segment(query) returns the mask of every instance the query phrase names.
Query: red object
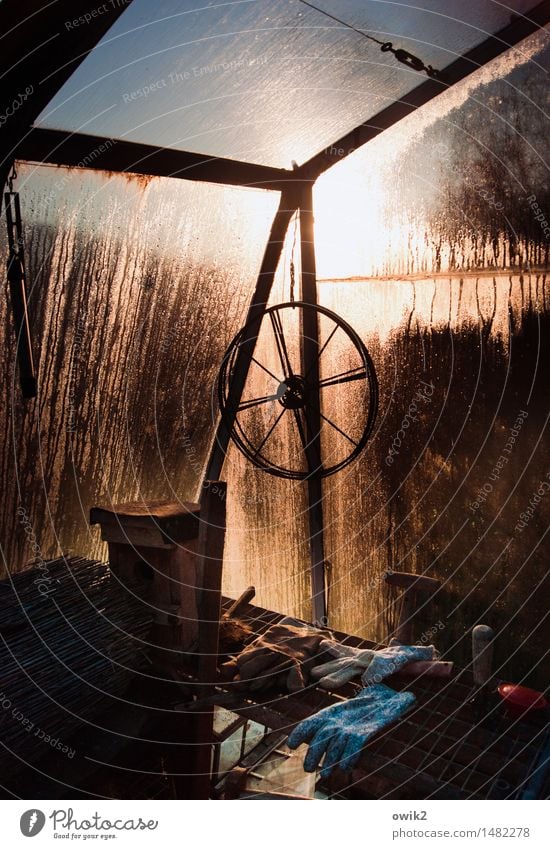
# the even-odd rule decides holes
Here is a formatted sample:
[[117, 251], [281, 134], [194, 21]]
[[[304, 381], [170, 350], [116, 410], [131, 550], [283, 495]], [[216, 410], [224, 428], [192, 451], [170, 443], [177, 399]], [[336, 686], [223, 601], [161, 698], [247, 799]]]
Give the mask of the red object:
[[517, 719], [529, 713], [547, 708], [550, 704], [543, 694], [530, 688], [506, 683], [499, 685], [498, 690], [499, 694], [503, 700], [510, 716]]

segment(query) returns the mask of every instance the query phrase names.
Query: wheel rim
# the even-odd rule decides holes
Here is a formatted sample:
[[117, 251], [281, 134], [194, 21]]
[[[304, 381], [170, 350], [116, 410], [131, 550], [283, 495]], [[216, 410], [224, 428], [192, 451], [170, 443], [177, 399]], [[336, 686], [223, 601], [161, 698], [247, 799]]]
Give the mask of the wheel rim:
[[[227, 349], [218, 378], [218, 400], [222, 419], [228, 428], [231, 440], [254, 466], [279, 477], [294, 479], [306, 479], [314, 475], [326, 477], [344, 468], [356, 459], [365, 447], [374, 427], [378, 404], [378, 385], [375, 370], [368, 350], [354, 329], [343, 319], [327, 308], [302, 302], [290, 302], [268, 307], [261, 318], [242, 327]], [[301, 352], [302, 336], [297, 340], [285, 333], [285, 323], [298, 324], [301, 329], [305, 310], [315, 311], [318, 328], [327, 326], [324, 341], [319, 340], [317, 363], [329, 372], [316, 384], [312, 382], [297, 354], [297, 345]], [[232, 396], [232, 384], [237, 357], [242, 344], [251, 340], [255, 348], [251, 362], [257, 374], [256, 383], [264, 387], [265, 393], [243, 398], [237, 404]], [[319, 465], [313, 469], [306, 460], [305, 421], [314, 403], [314, 392], [319, 398], [321, 428], [319, 435], [321, 445], [346, 445], [348, 450], [322, 451]], [[351, 383], [361, 401], [359, 410], [352, 410], [359, 418], [352, 437], [348, 431], [350, 423], [334, 421], [330, 414], [330, 404], [336, 404], [346, 391], [351, 395]], [[356, 366], [331, 373], [336, 352], [341, 361], [355, 362]], [[281, 439], [286, 425], [287, 452], [301, 458], [302, 469], [286, 455]], [[297, 452], [288, 443], [292, 430], [297, 436]], [[323, 460], [323, 453], [343, 455]], [[247, 387], [251, 379], [250, 371], [243, 395], [247, 396]], [[271, 349], [268, 361], [261, 361]], [[339, 335], [339, 347], [333, 340]], [[253, 323], [257, 329], [250, 333]]]

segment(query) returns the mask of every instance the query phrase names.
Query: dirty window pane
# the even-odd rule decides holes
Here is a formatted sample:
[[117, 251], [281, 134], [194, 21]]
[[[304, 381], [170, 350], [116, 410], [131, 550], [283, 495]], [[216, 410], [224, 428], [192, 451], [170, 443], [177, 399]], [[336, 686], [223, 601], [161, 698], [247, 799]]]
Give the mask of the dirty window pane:
[[[540, 106], [548, 55], [541, 37], [529, 40], [466, 83], [358, 151], [320, 178], [315, 188], [315, 226], [320, 302], [347, 320], [366, 343], [373, 358], [380, 383], [380, 411], [374, 435], [357, 462], [323, 482], [329, 618], [334, 627], [384, 641], [395, 622], [394, 601], [382, 587], [384, 570], [425, 571], [445, 581], [439, 601], [424, 611], [416, 634], [452, 650], [453, 659], [470, 662], [469, 628], [482, 616], [496, 628], [507, 627], [518, 650], [502, 674], [519, 675], [531, 668], [528, 637], [535, 622], [540, 624], [536, 639], [547, 645], [546, 594], [540, 591], [547, 572], [539, 542], [547, 525], [549, 507], [544, 501], [522, 533], [513, 532], [550, 462], [543, 434], [547, 407], [544, 373], [549, 299], [547, 239], [527, 199], [534, 193], [541, 208], [548, 208], [548, 181], [543, 159], [546, 124]], [[234, 528], [241, 528], [241, 544], [227, 547], [231, 565], [225, 574], [232, 595], [254, 583], [260, 604], [307, 619], [311, 618], [307, 507], [304, 483], [275, 479], [257, 471], [231, 447], [229, 468]], [[323, 411], [336, 422], [346, 421], [350, 434], [361, 429], [365, 414], [358, 384], [349, 383], [323, 394]], [[271, 303], [289, 301], [291, 260], [299, 279], [299, 263], [292, 253], [292, 227]], [[344, 337], [334, 336], [321, 368], [324, 374], [348, 356]], [[267, 394], [267, 378], [251, 373], [250, 398]], [[296, 435], [290, 429], [279, 434], [290, 460], [297, 449]], [[493, 197], [506, 208], [496, 210], [479, 192], [486, 187], [491, 202], [498, 174], [508, 174]], [[326, 424], [324, 448], [338, 447], [338, 438]], [[532, 684], [542, 681], [543, 672], [532, 669]], [[503, 639], [498, 649], [501, 662], [509, 644]], [[501, 455], [511, 444], [512, 451], [494, 472]], [[276, 366], [276, 354], [271, 350], [268, 366]], [[495, 489], [491, 499], [482, 488]], [[523, 601], [517, 614], [514, 599]]]
[[[547, 120], [544, 110], [550, 52], [541, 36], [530, 40], [331, 169], [316, 184], [316, 240], [321, 303], [337, 311], [360, 333], [374, 358], [380, 386], [380, 411], [375, 435], [356, 464], [326, 482], [327, 555], [332, 564], [329, 608], [332, 625], [384, 641], [395, 625], [394, 599], [384, 588], [383, 571], [423, 572], [443, 580], [444, 591], [422, 611], [414, 637], [448, 650], [452, 659], [465, 663], [471, 660], [470, 631], [476, 622], [488, 622], [498, 634], [495, 663], [501, 676], [541, 685], [547, 676], [547, 660], [536, 666], [532, 645], [548, 646], [548, 561], [544, 538], [550, 517], [550, 501], [543, 497], [550, 458], [545, 431], [548, 410], [549, 242], [539, 210], [549, 210], [550, 187], [545, 159]], [[360, 405], [345, 391], [337, 401], [351, 422], [364, 415]]]
[[[88, 528], [89, 510], [95, 503], [128, 501], [136, 498], [195, 499], [213, 432], [212, 389], [224, 349], [242, 322], [254, 285], [278, 197], [274, 193], [160, 179], [147, 179], [21, 164], [16, 187], [20, 190], [31, 292], [30, 303], [39, 375], [39, 398], [22, 402], [14, 366], [14, 337], [7, 299], [2, 299], [3, 373], [10, 399], [1, 409], [3, 439], [0, 461], [2, 484], [2, 523], [6, 530], [5, 560], [12, 571], [22, 566], [36, 543], [43, 558], [67, 549], [92, 556], [104, 553], [97, 530]], [[32, 540], [14, 514], [20, 504], [37, 536]]]

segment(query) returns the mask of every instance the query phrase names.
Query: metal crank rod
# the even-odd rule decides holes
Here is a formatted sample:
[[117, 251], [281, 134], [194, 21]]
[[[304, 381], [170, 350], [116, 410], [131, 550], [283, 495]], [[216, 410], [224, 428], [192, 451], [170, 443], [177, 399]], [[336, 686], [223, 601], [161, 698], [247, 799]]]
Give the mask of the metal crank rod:
[[19, 193], [12, 191], [12, 182], [10, 178], [9, 191], [4, 192], [4, 198], [8, 236], [9, 253], [7, 263], [7, 275], [10, 291], [16, 341], [17, 358], [19, 369], [19, 376], [22, 393], [25, 398], [35, 398], [37, 393], [37, 382], [32, 347], [32, 342], [28, 310], [26, 278], [23, 248], [22, 223], [19, 198]]

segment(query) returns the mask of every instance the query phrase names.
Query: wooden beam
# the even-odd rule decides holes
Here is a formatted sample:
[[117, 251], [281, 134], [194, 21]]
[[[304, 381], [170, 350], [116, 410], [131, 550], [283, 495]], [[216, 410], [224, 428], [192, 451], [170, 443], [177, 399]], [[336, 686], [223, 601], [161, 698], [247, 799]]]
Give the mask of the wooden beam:
[[[308, 399], [305, 418], [306, 455], [309, 471], [307, 480], [308, 496], [308, 512], [311, 567], [312, 621], [318, 625], [326, 625], [325, 570], [323, 501], [321, 443], [320, 393], [317, 388]], [[318, 303], [316, 273], [312, 187], [311, 183], [302, 183], [300, 205], [301, 277], [301, 300], [314, 306]], [[318, 317], [316, 312], [304, 310], [301, 342], [302, 372], [313, 385], [319, 387], [319, 338]]]
[[289, 180], [294, 180], [294, 172], [179, 150], [78, 133], [40, 128], [33, 128], [17, 147], [17, 159], [70, 167], [77, 167], [152, 176], [157, 176], [273, 190], [282, 190]]
[[550, 0], [543, 0], [526, 16], [518, 16], [507, 26], [453, 62], [443, 70], [441, 79], [428, 79], [398, 100], [344, 135], [306, 162], [297, 170], [297, 174], [305, 178], [315, 179], [327, 169], [404, 118], [477, 70], [550, 22]]

